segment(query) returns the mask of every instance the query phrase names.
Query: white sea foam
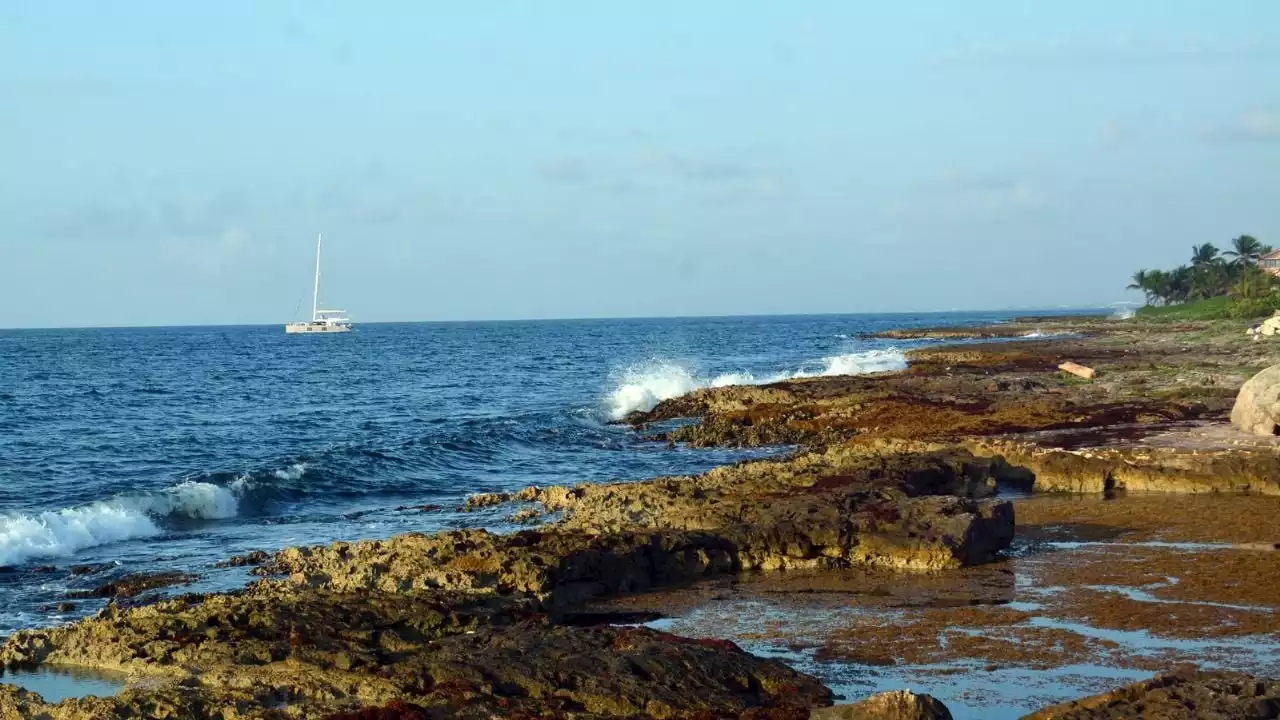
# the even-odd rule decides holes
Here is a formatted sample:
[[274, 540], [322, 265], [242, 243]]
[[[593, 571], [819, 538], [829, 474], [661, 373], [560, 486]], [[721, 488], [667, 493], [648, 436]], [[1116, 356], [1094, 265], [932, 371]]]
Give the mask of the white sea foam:
[[886, 349], [824, 357], [820, 369], [803, 369], [760, 377], [747, 372], [727, 373], [709, 377], [698, 376], [681, 364], [668, 361], [654, 361], [629, 368], [619, 376], [618, 385], [605, 402], [610, 419], [618, 420], [633, 412], [651, 410], [660, 402], [703, 388], [763, 384], [798, 378], [822, 376], [855, 375], [906, 369], [907, 364], [905, 355], [897, 349]]
[[286, 481], [295, 481], [301, 478], [309, 467], [308, 463], [302, 462], [298, 462], [290, 465], [285, 468], [273, 471], [272, 475], [278, 479]]
[[1019, 336], [1024, 339], [1039, 339], [1057, 337], [1063, 337], [1071, 335], [1072, 333], [1063, 331], [1055, 332], [1033, 331]]
[[0, 514], [0, 565], [12, 565], [40, 558], [66, 557], [84, 549], [126, 540], [154, 537], [163, 533], [156, 520], [168, 517], [184, 517], [198, 519], [218, 519], [234, 517], [239, 509], [238, 488], [229, 488], [203, 482], [186, 481], [157, 493], [119, 497], [76, 507], [31, 514]]
[[682, 365], [667, 361], [655, 361], [627, 369], [621, 376], [618, 386], [608, 399], [610, 418], [619, 420], [630, 412], [650, 410], [663, 400], [679, 396], [703, 387], [719, 387], [738, 384], [751, 384], [756, 381], [750, 373], [733, 373], [720, 375], [712, 378], [699, 378]]
[[816, 373], [798, 372], [791, 377], [856, 375], [905, 370], [907, 366], [906, 355], [901, 351], [894, 348], [880, 350], [876, 350], [832, 356], [824, 358], [822, 371]]

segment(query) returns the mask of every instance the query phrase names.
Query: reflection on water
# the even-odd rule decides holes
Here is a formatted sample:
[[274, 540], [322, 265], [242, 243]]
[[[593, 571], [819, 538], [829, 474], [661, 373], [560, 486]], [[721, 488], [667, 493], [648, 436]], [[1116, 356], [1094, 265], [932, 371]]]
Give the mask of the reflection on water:
[[40, 666], [33, 668], [13, 668], [6, 670], [0, 678], [0, 682], [16, 685], [41, 695], [46, 702], [56, 703], [65, 699], [92, 696], [104, 697], [114, 695], [124, 687], [126, 678], [123, 674], [73, 666]]

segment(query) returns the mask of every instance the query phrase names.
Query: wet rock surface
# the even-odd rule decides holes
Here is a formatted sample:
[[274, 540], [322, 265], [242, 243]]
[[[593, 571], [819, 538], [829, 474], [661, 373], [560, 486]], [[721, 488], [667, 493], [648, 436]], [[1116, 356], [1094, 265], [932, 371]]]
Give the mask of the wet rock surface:
[[[1038, 496], [1014, 500], [1020, 535], [1003, 561], [949, 572], [918, 575], [863, 569], [751, 575], [613, 600], [593, 606], [599, 612], [658, 611], [668, 617], [650, 624], [675, 633], [730, 639], [752, 652], [784, 659], [793, 666], [820, 677], [839, 694], [853, 698], [878, 690], [907, 687], [936, 696], [959, 718], [1014, 718], [1041, 708], [1191, 662], [1280, 678], [1280, 598], [1272, 590], [1280, 580], [1280, 554], [1259, 539], [1274, 536], [1280, 498], [1233, 495], [1187, 496], [1160, 494], [1117, 498]], [[1256, 522], [1230, 522], [1247, 512]]]
[[[706, 710], [737, 717], [754, 709], [800, 712], [829, 702], [829, 691], [815, 680], [777, 663], [750, 656], [728, 642], [691, 640], [642, 628], [562, 626], [524, 608], [518, 600], [479, 599], [445, 593], [423, 595], [337, 594], [262, 583], [243, 593], [177, 600], [123, 612], [109, 608], [98, 617], [63, 628], [19, 634], [6, 643], [0, 658], [7, 665], [54, 664], [114, 669], [150, 679], [143, 687], [128, 690], [112, 699], [87, 703], [87, 714], [65, 717], [224, 717], [217, 708], [238, 707], [242, 717], [286, 717], [270, 709], [287, 702], [293, 716], [314, 717], [400, 702], [426, 708], [433, 717], [492, 717], [556, 711], [583, 717], [679, 717]], [[44, 710], [30, 695], [0, 694], [0, 711], [15, 709], [30, 718]], [[174, 716], [160, 710], [165, 707], [183, 708]]]
[[215, 566], [221, 568], [236, 567], [253, 567], [261, 565], [265, 563], [271, 559], [271, 554], [265, 551], [259, 550], [255, 550], [244, 554], [233, 556], [225, 561], [219, 563]]
[[1204, 672], [1181, 670], [1099, 695], [1048, 708], [1027, 716], [1025, 720], [1101, 720], [1139, 718], [1158, 718], [1170, 720], [1201, 718], [1218, 718], [1234, 720], [1261, 720], [1280, 717], [1280, 681], [1257, 679], [1244, 674]]
[[68, 592], [70, 598], [133, 598], [151, 590], [181, 585], [188, 585], [199, 579], [198, 575], [174, 571], [149, 573], [136, 573], [123, 576], [102, 584], [90, 590]]

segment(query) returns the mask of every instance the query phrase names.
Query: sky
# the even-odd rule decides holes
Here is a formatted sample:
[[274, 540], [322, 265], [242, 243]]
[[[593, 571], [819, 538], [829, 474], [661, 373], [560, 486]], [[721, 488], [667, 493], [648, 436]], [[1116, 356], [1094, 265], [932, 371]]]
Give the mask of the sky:
[[1250, 234], [1280, 247], [1280, 4], [1272, 0], [1008, 2], [888, 2], [727, 0], [406, 2], [223, 2], [6, 0], [0, 4], [0, 327], [282, 323], [307, 313], [316, 233], [326, 234], [322, 304], [346, 308], [357, 321], [824, 313], [1095, 306], [1138, 297], [1124, 289], [1134, 269], [1184, 263], [1192, 245]]

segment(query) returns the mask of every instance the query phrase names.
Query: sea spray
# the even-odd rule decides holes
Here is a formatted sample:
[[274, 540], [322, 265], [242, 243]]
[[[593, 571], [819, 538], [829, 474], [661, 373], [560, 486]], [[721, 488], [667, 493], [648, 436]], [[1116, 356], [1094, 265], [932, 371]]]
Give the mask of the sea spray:
[[621, 419], [631, 412], [652, 410], [660, 401], [683, 395], [703, 387], [719, 387], [741, 384], [752, 384], [756, 381], [750, 373], [727, 373], [708, 379], [699, 378], [682, 365], [666, 361], [656, 361], [629, 368], [622, 373], [618, 386], [608, 399], [609, 417], [614, 420]]
[[[904, 353], [894, 348], [889, 349], [875, 350], [827, 357], [823, 359], [823, 369], [817, 374], [821, 376], [858, 375], [906, 370], [907, 361]], [[807, 377], [811, 374], [800, 371], [792, 377]]]
[[804, 369], [759, 377], [747, 372], [726, 373], [710, 377], [699, 377], [682, 365], [668, 361], [654, 361], [630, 367], [622, 373], [616, 387], [606, 400], [607, 413], [611, 420], [621, 420], [631, 413], [652, 410], [660, 402], [703, 388], [736, 385], [757, 385], [808, 377], [867, 374], [902, 370], [907, 367], [905, 353], [893, 348], [824, 357], [820, 369]]
[[163, 532], [156, 520], [171, 517], [182, 517], [207, 520], [231, 518], [237, 515], [239, 506], [237, 494], [245, 486], [224, 487], [205, 482], [185, 481], [157, 493], [119, 497], [55, 511], [0, 515], [0, 565], [13, 565], [39, 558], [67, 557], [82, 550], [111, 543], [159, 536]]

